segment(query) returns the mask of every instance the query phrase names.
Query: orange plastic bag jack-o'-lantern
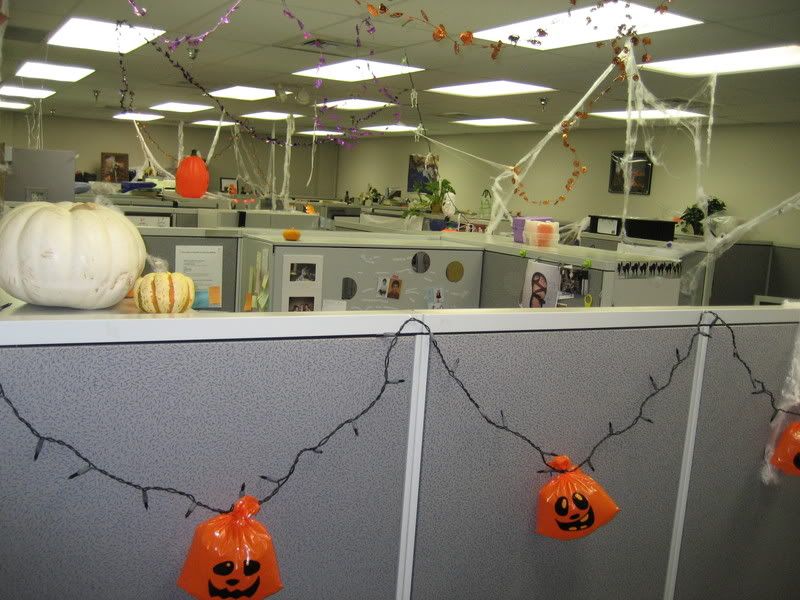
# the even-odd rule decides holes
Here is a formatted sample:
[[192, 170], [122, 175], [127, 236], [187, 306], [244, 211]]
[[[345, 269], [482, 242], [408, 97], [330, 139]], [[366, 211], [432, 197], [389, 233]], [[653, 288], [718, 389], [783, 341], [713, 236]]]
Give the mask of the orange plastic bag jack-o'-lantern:
[[783, 472], [790, 475], [800, 476], [800, 422], [795, 422], [786, 427], [781, 435], [770, 460], [771, 464]]
[[198, 525], [183, 568], [177, 584], [195, 598], [203, 600], [241, 598], [260, 600], [277, 592], [283, 588], [270, 534], [263, 525], [252, 518], [260, 509], [259, 501], [251, 496], [244, 496], [236, 502], [232, 511], [212, 518]]
[[593, 479], [579, 469], [573, 470], [574, 466], [567, 456], [557, 456], [548, 463], [550, 467], [560, 472], [541, 488], [539, 493], [537, 509], [537, 523], [536, 532], [542, 535], [562, 540], [578, 539], [592, 533], [612, 520], [620, 510], [604, 489]]

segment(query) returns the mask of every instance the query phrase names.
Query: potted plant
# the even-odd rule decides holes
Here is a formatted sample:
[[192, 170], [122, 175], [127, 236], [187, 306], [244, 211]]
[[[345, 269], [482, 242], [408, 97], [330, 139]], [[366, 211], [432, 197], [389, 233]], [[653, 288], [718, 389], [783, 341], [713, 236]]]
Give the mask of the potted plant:
[[442, 204], [448, 194], [455, 194], [455, 191], [451, 183], [446, 178], [439, 181], [433, 181], [422, 184], [418, 184], [416, 188], [418, 198], [411, 201], [408, 207], [404, 212], [404, 216], [420, 215], [426, 212], [435, 213], [440, 213], [442, 210]]
[[719, 212], [726, 210], [726, 204], [722, 201], [715, 197], [707, 197], [707, 215], [696, 203], [686, 208], [681, 216], [681, 220], [683, 224], [682, 231], [688, 233], [690, 226], [693, 234], [704, 235], [704, 222], [707, 217]]

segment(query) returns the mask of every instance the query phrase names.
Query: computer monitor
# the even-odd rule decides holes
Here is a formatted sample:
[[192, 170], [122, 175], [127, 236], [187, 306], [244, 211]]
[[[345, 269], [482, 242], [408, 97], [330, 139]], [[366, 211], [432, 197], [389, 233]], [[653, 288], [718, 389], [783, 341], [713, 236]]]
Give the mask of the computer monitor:
[[5, 200], [10, 202], [33, 201], [44, 201], [57, 202], [74, 200], [75, 158], [75, 152], [59, 150], [41, 150], [6, 147], [5, 156], [6, 162], [10, 163], [10, 172], [5, 179]]

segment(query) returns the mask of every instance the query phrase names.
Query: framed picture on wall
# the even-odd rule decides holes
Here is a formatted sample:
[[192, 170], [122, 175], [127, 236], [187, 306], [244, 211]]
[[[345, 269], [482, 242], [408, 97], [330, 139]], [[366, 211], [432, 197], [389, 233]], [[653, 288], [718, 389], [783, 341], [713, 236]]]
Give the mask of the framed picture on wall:
[[238, 183], [236, 178], [232, 178], [220, 177], [220, 192], [227, 193], [231, 193], [231, 185], [236, 191], [238, 194]]
[[[651, 188], [653, 164], [649, 157], [645, 152], [639, 151], [634, 151], [631, 164], [631, 185], [630, 194], [649, 195]], [[609, 193], [624, 193], [624, 178], [622, 164], [622, 160], [624, 155], [624, 151], [612, 151], [610, 164], [609, 189]]]
[[411, 154], [409, 160], [407, 186], [407, 192], [416, 192], [418, 188], [430, 182], [438, 181], [439, 175], [438, 162], [439, 156], [430, 154], [425, 155]]
[[104, 182], [124, 182], [129, 181], [129, 155], [124, 153], [117, 153], [101, 152], [100, 173], [100, 180]]

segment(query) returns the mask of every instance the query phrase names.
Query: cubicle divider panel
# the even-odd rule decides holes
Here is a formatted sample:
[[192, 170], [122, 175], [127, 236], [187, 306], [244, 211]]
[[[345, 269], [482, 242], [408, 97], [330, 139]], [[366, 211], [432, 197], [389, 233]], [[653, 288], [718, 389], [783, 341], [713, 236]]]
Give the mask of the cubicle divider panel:
[[[244, 481], [249, 494], [264, 496], [273, 486], [258, 476], [282, 477], [300, 449], [315, 445], [338, 424], [360, 412], [375, 398], [383, 382], [383, 360], [389, 344], [383, 336], [245, 341], [14, 347], [0, 348], [0, 375], [6, 394], [42, 434], [67, 440], [102, 468], [143, 485], [170, 486], [196, 494], [201, 500], [226, 510], [237, 497]], [[36, 463], [33, 458], [36, 440], [3, 403], [0, 421], [0, 540], [2, 598], [125, 599], [189, 598], [175, 586], [196, 525], [214, 514], [199, 507], [187, 518], [183, 518], [191, 503], [183, 498], [152, 491], [146, 511], [140, 493], [93, 472], [68, 480], [84, 464], [61, 447], [46, 442]], [[409, 413], [410, 383], [389, 386], [384, 398], [358, 422], [358, 437], [349, 425], [330, 440], [322, 454], [305, 454], [291, 479], [257, 516], [272, 533], [285, 588], [279, 595], [284, 600], [365, 598], [391, 600], [395, 597]], [[411, 379], [414, 339], [401, 338], [393, 355], [389, 377]]]
[[[291, 264], [308, 257], [308, 261], [317, 264], [315, 292], [324, 305], [326, 300], [346, 301], [346, 310], [423, 310], [435, 307], [436, 291], [440, 292], [440, 304], [437, 308], [478, 308], [480, 298], [482, 251], [478, 249], [446, 249], [379, 247], [374, 248], [315, 246], [275, 246], [272, 280], [273, 284], [273, 310], [280, 311], [288, 299], [289, 311], [293, 305], [290, 298], [311, 295], [302, 291], [311, 287], [293, 285], [291, 278]], [[450, 281], [447, 275], [449, 265], [460, 262], [459, 281]], [[423, 273], [414, 270], [415, 255], [419, 252], [424, 253], [428, 258], [421, 258], [417, 264], [425, 264], [430, 267]], [[399, 298], [391, 298], [392, 277], [399, 280]]]
[[[769, 438], [772, 412], [768, 398], [754, 395], [748, 374], [735, 359], [728, 332], [715, 328], [708, 347], [675, 596], [679, 600], [697, 600], [709, 598], [754, 599], [779, 599], [797, 597], [800, 508], [800, 479], [784, 476], [778, 485], [765, 486], [759, 478], [765, 446]], [[787, 372], [798, 323], [784, 324], [734, 327], [742, 357], [752, 366], [754, 375], [779, 396]]]
[[237, 283], [236, 279], [238, 259], [239, 238], [171, 236], [156, 236], [144, 235], [143, 237], [148, 254], [162, 258], [168, 261], [170, 271], [176, 270], [176, 249], [183, 247], [190, 247], [195, 246], [220, 247], [222, 252], [221, 279], [221, 307], [203, 310], [219, 310], [233, 312], [237, 310]]
[[793, 247], [785, 246], [774, 246], [772, 252], [772, 258], [769, 283], [767, 294], [771, 296], [800, 299], [800, 246]]
[[769, 276], [772, 248], [771, 244], [747, 243], [740, 243], [734, 245], [716, 260], [709, 304], [719, 306], [746, 305], [753, 305], [755, 295], [762, 295], [766, 293]]
[[[672, 385], [649, 403], [643, 413], [655, 423], [640, 422], [629, 434], [609, 440], [592, 458], [596, 473], [586, 469], [622, 508], [616, 519], [584, 539], [561, 542], [535, 533], [538, 491], [551, 477], [536, 472], [545, 468], [536, 452], [527, 443], [486, 423], [443, 369], [436, 353], [432, 351], [428, 383], [412, 599], [419, 600], [590, 598], [594, 600], [630, 598], [660, 598], [663, 593], [687, 420], [694, 355], [676, 371]], [[439, 344], [464, 382], [488, 415], [524, 433], [550, 451], [568, 454], [577, 462], [585, 458], [594, 444], [608, 432], [609, 423], [620, 429], [637, 415], [641, 401], [653, 390], [649, 376], [665, 384], [678, 347], [685, 353], [695, 328], [671, 328], [550, 331], [438, 335]]]
[[[483, 259], [480, 308], [515, 308], [519, 307], [528, 258], [495, 252], [485, 251]], [[601, 302], [603, 272], [596, 269], [589, 269], [589, 292], [593, 298], [595, 306], [599, 306]], [[561, 303], [573, 307], [584, 307], [583, 297], [577, 297], [567, 300], [562, 300]]]

